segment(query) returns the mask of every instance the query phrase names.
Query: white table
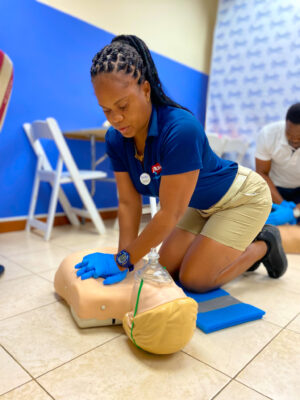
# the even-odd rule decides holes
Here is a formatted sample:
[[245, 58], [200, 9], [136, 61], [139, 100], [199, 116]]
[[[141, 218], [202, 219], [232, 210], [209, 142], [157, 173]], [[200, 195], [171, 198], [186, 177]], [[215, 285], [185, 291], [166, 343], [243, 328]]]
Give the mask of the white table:
[[[82, 129], [74, 131], [67, 131], [63, 132], [64, 136], [69, 139], [86, 140], [90, 140], [91, 152], [91, 169], [93, 170], [109, 156], [105, 154], [96, 160], [96, 142], [105, 142], [105, 135], [108, 128], [101, 128], [95, 127], [97, 128], [90, 128]], [[96, 191], [96, 187], [95, 180], [91, 181], [91, 195], [94, 196]], [[115, 178], [106, 178], [104, 181], [115, 182]]]

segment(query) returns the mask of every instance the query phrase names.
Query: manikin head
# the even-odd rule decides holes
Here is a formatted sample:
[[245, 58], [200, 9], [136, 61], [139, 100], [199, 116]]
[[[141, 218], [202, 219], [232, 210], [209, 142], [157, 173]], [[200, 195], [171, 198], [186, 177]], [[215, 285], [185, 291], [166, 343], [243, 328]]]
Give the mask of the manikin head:
[[287, 112], [286, 119], [286, 129], [285, 131], [286, 135], [289, 145], [296, 149], [300, 148], [300, 103], [296, 103], [289, 108]]

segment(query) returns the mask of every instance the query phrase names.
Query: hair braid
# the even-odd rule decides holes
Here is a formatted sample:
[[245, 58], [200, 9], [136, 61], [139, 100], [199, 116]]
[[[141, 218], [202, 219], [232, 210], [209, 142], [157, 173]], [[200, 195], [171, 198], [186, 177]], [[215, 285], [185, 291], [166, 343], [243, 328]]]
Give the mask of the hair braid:
[[90, 71], [92, 78], [101, 73], [109, 73], [115, 71], [117, 72], [122, 71], [127, 74], [131, 74], [135, 78], [139, 77], [138, 84], [142, 83], [145, 79], [145, 68], [142, 60], [140, 56], [135, 49], [125, 43], [116, 42], [106, 46], [99, 52], [94, 56], [92, 63], [91, 71]]
[[101, 51], [97, 53], [93, 59], [91, 70], [91, 76], [92, 78], [100, 73], [104, 73], [124, 71], [127, 74], [131, 74], [134, 78], [138, 78], [137, 84], [140, 84], [146, 80], [148, 81], [151, 87], [151, 99], [153, 104], [159, 105], [172, 106], [190, 111], [175, 102], [166, 95], [164, 91], [155, 65], [150, 52], [145, 43], [139, 38], [133, 35], [119, 35], [114, 38], [110, 44], [104, 47]]

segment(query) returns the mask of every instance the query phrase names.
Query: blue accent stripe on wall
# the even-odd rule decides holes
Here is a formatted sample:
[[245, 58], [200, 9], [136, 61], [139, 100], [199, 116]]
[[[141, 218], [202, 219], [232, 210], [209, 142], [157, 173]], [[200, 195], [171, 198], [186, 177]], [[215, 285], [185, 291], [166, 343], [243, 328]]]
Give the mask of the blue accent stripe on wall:
[[[52, 116], [56, 118], [63, 131], [99, 126], [104, 122], [105, 118], [97, 104], [90, 81], [89, 72], [91, 60], [95, 53], [112, 39], [113, 35], [80, 20], [32, 0], [11, 0], [7, 2], [0, 2], [0, 23], [1, 29], [0, 48], [6, 52], [14, 63], [14, 82], [12, 95], [2, 133], [0, 135], [0, 184], [2, 191], [0, 198], [0, 218], [22, 216], [28, 213], [30, 199], [36, 162], [36, 158], [22, 128], [23, 123]], [[169, 95], [176, 101], [191, 109], [203, 124], [205, 113], [207, 83], [208, 79], [206, 75], [160, 55], [153, 54], [162, 81]], [[113, 183], [97, 183], [97, 189], [95, 200], [98, 208], [115, 207], [117, 204], [116, 191]], [[90, 168], [90, 150], [88, 142], [69, 140], [68, 142], [75, 159], [80, 168]], [[44, 184], [41, 188], [37, 210], [38, 214], [47, 212], [49, 196], [48, 184]], [[66, 192], [72, 196], [72, 205], [82, 206], [72, 185], [66, 185]], [[109, 162], [105, 161], [101, 168], [107, 171], [112, 176]], [[97, 156], [104, 153], [104, 145], [100, 143], [97, 147]]]

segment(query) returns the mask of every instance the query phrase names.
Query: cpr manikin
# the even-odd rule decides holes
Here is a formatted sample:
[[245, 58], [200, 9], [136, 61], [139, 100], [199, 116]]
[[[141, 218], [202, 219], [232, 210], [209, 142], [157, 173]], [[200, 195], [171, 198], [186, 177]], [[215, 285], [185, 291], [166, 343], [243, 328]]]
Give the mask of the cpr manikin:
[[[158, 255], [155, 250], [150, 251], [148, 264], [143, 267], [143, 262], [138, 262], [133, 271], [128, 273], [126, 279], [116, 284], [110, 285], [103, 285], [103, 278], [81, 280], [76, 274], [75, 265], [82, 260], [85, 255], [99, 251], [103, 252], [103, 249], [91, 249], [72, 254], [64, 259], [55, 275], [54, 287], [56, 291], [69, 305], [73, 316], [79, 327], [84, 328], [96, 326], [119, 324], [123, 323], [124, 330], [131, 340], [139, 347], [147, 351], [159, 354], [166, 354], [176, 352], [185, 346], [192, 336], [196, 325], [197, 303], [192, 299], [186, 296], [181, 288], [177, 286], [169, 274], [158, 262]], [[106, 252], [114, 253], [106, 249]]]

